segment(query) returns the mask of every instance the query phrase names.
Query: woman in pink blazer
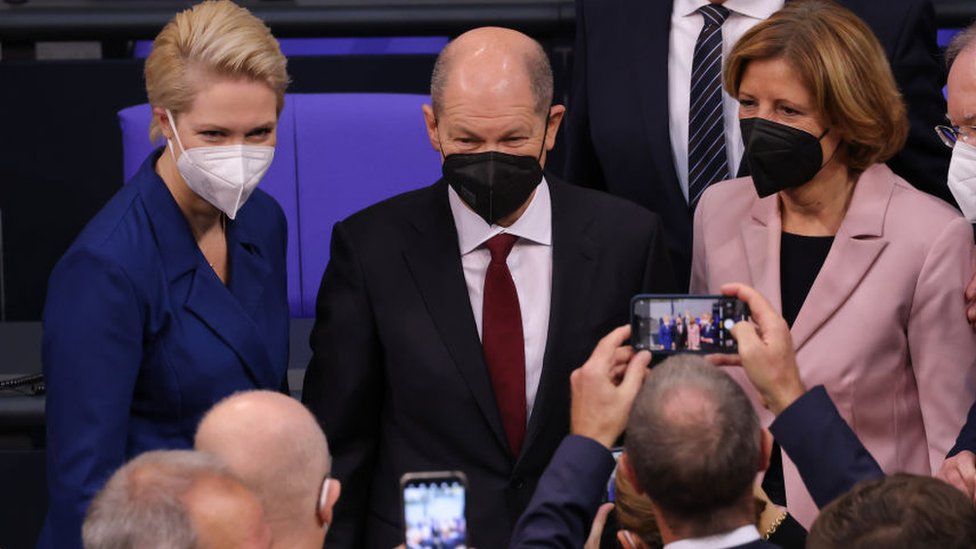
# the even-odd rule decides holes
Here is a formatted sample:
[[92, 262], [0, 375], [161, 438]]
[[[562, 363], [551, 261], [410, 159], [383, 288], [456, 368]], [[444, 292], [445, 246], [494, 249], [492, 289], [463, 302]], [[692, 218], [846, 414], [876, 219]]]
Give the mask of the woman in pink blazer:
[[[740, 116], [751, 177], [715, 184], [702, 195], [695, 214], [692, 293], [716, 293], [724, 282], [742, 282], [758, 288], [789, 320], [802, 378], [807, 386], [824, 385], [845, 419], [886, 472], [935, 473], [952, 446], [976, 393], [976, 337], [967, 323], [964, 289], [973, 271], [973, 234], [970, 225], [949, 205], [916, 190], [882, 164], [903, 146], [907, 129], [905, 109], [881, 47], [869, 29], [851, 13], [831, 2], [792, 3], [748, 32], [732, 50], [725, 69], [725, 89], [740, 101]], [[818, 512], [788, 456], [782, 455], [782, 479], [788, 510], [808, 528]], [[772, 420], [742, 372], [728, 369], [754, 399], [766, 426]]]

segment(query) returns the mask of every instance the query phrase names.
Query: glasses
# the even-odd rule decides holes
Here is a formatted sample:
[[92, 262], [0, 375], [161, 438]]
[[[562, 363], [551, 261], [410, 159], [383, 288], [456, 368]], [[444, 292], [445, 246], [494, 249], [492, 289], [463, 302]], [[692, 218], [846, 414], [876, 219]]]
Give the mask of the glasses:
[[945, 146], [953, 149], [957, 141], [961, 140], [968, 144], [976, 146], [976, 126], [963, 126], [937, 125], [934, 129], [936, 133]]

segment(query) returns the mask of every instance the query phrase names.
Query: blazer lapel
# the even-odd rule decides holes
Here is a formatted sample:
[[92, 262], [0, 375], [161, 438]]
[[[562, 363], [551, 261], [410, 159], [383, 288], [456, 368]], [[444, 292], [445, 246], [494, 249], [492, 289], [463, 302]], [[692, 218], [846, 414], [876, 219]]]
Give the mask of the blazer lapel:
[[845, 303], [888, 243], [882, 238], [885, 215], [894, 185], [894, 176], [885, 165], [876, 165], [864, 172], [856, 184], [850, 206], [829, 253], [791, 329], [795, 347], [799, 350], [822, 325]]
[[635, 63], [634, 70], [635, 80], [640, 88], [641, 106], [647, 140], [646, 151], [652, 157], [658, 176], [667, 179], [681, 192], [673, 159], [669, 125], [669, 92], [668, 63], [670, 36], [670, 26], [673, 2], [669, 0], [653, 0], [629, 3], [634, 11], [632, 19], [633, 25], [629, 32], [634, 38]]
[[782, 311], [781, 301], [780, 264], [781, 222], [778, 199], [775, 195], [755, 201], [749, 216], [741, 225], [741, 234], [745, 245], [746, 259], [748, 264], [752, 286], [768, 299], [778, 313]]
[[458, 244], [457, 233], [450, 210], [446, 183], [441, 181], [428, 189], [430, 201], [417, 209], [423, 214], [412, 219], [414, 230], [408, 234], [404, 255], [407, 265], [438, 331], [456, 366], [468, 386], [492, 431], [506, 454], [510, 452], [493, 392], [464, 277]]
[[281, 386], [281, 381], [275, 371], [262, 338], [249, 313], [207, 265], [201, 265], [196, 268], [184, 306], [204, 323], [223, 341], [235, 351], [257, 386], [276, 389]]
[[580, 364], [570, 364], [577, 356], [576, 344], [582, 331], [581, 325], [587, 318], [589, 288], [596, 264], [596, 246], [586, 232], [593, 220], [591, 210], [576, 207], [566, 202], [566, 197], [561, 191], [562, 183], [554, 182], [551, 177], [546, 177], [550, 184], [552, 204], [553, 265], [549, 323], [547, 341], [539, 387], [527, 429], [526, 440], [522, 452], [524, 456], [539, 435], [548, 425], [547, 416], [553, 409], [567, 409], [569, 405], [569, 394], [562, 389], [572, 370]]
[[227, 239], [229, 263], [230, 267], [229, 290], [235, 296], [249, 316], [253, 317], [267, 287], [266, 280], [271, 274], [271, 267], [256, 242], [239, 222], [229, 222], [227, 226]]

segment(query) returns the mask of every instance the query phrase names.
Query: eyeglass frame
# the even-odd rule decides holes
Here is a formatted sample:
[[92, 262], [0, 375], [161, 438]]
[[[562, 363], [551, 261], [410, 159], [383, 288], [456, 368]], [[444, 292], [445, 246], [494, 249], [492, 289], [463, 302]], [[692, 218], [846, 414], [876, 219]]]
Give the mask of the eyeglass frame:
[[937, 135], [945, 146], [952, 149], [960, 139], [964, 142], [970, 145], [976, 146], [976, 125], [961, 126], [941, 124], [937, 125], [933, 128]]

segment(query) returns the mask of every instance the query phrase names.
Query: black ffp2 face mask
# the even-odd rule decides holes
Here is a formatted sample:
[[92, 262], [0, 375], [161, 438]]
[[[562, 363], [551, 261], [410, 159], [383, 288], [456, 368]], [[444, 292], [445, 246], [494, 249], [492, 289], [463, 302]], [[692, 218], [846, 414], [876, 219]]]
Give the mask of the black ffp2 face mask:
[[761, 118], [750, 118], [739, 121], [745, 147], [745, 157], [758, 195], [762, 198], [772, 195], [783, 190], [798, 187], [812, 180], [823, 167], [823, 154], [820, 142], [830, 129], [825, 130], [819, 138], [802, 130]]
[[496, 224], [499, 220], [513, 213], [522, 206], [543, 179], [541, 157], [545, 148], [548, 126], [547, 120], [539, 156], [514, 155], [497, 151], [463, 154], [450, 154], [445, 157], [442, 167], [443, 177], [470, 208], [490, 225]]

